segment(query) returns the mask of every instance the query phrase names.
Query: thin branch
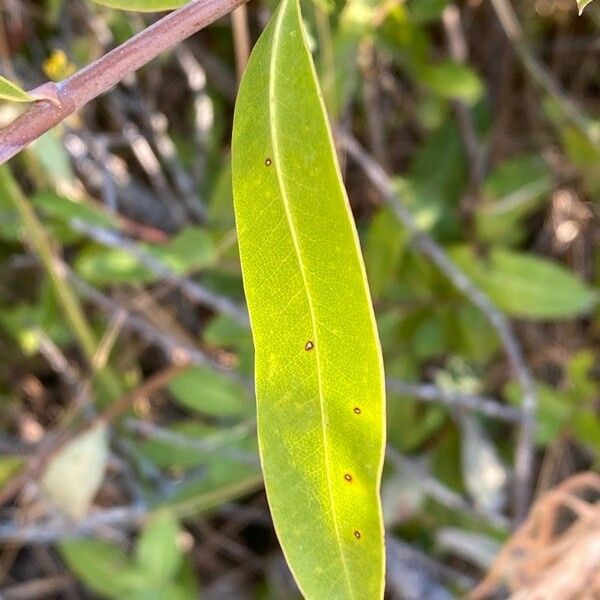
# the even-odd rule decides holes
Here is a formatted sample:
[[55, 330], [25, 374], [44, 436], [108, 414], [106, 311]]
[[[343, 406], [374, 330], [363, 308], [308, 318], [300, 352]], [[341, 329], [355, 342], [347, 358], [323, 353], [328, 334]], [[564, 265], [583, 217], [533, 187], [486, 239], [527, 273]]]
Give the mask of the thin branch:
[[50, 129], [54, 127], [95, 98], [107, 91], [128, 75], [145, 65], [163, 52], [172, 48], [185, 39], [246, 2], [246, 0], [195, 0], [180, 9], [169, 14], [115, 49], [67, 79], [56, 84], [48, 83], [37, 89], [54, 100], [44, 100], [34, 103], [29, 110], [0, 132], [0, 164], [4, 163]]
[[461, 495], [443, 484], [430, 474], [427, 469], [414, 460], [403, 455], [393, 447], [388, 445], [386, 449], [386, 458], [400, 472], [404, 472], [417, 481], [424, 492], [443, 506], [451, 510], [464, 513], [485, 520], [493, 526], [502, 529], [509, 529], [509, 523], [505, 517], [494, 512], [482, 509], [470, 503]]
[[450, 407], [458, 407], [482, 414], [489, 417], [510, 423], [520, 423], [522, 419], [522, 413], [520, 409], [514, 407], [503, 405], [492, 399], [444, 389], [432, 384], [413, 384], [387, 378], [386, 385], [388, 392], [411, 396], [423, 402], [430, 402], [440, 403]]
[[79, 220], [73, 220], [71, 224], [74, 230], [84, 234], [91, 239], [103, 245], [124, 250], [135, 258], [156, 275], [162, 278], [168, 283], [177, 287], [191, 300], [231, 317], [237, 322], [245, 327], [249, 327], [249, 319], [246, 311], [237, 305], [228, 298], [218, 294], [185, 277], [181, 276], [135, 243], [116, 232], [110, 230], [92, 226]]
[[429, 236], [420, 229], [409, 210], [401, 202], [390, 179], [379, 164], [372, 158], [352, 136], [341, 132], [338, 137], [348, 152], [362, 168], [371, 182], [378, 190], [403, 225], [413, 237], [415, 246], [421, 250], [475, 306], [479, 308], [494, 328], [502, 342], [507, 354], [513, 371], [523, 391], [521, 429], [515, 458], [515, 519], [520, 522], [526, 514], [528, 509], [533, 472], [533, 458], [536, 408], [537, 403], [534, 383], [510, 324], [504, 315], [497, 309], [486, 295], [474, 285], [470, 279], [453, 263], [441, 247]]
[[492, 5], [505, 34], [512, 43], [515, 50], [526, 69], [539, 87], [554, 99], [565, 115], [571, 122], [595, 147], [600, 148], [600, 138], [594, 130], [588, 117], [573, 101], [564, 91], [545, 66], [538, 60], [529, 46], [524, 36], [523, 31], [516, 14], [509, 0], [491, 0]]
[[102, 412], [89, 427], [103, 423], [109, 423], [115, 420], [123, 413], [130, 409], [136, 400], [147, 398], [165, 387], [176, 377], [186, 371], [189, 365], [186, 362], [181, 364], [176, 364], [154, 374], [143, 382], [139, 387], [117, 399]]
[[62, 574], [32, 579], [21, 583], [17, 583], [4, 587], [2, 591], [2, 600], [29, 600], [39, 598], [60, 597], [62, 592], [75, 584], [74, 580], [69, 574]]
[[[220, 457], [227, 458], [246, 464], [260, 466], [258, 454], [226, 446], [233, 441], [219, 434], [203, 439], [196, 438], [161, 427], [149, 422], [135, 419], [126, 419], [125, 428], [132, 433], [143, 436], [144, 438], [166, 443], [172, 446], [201, 453], [213, 453], [217, 450]], [[252, 422], [250, 427], [246, 424], [239, 428], [239, 440], [248, 435], [256, 426]]]
[[64, 265], [69, 279], [80, 294], [103, 311], [111, 315], [123, 314], [124, 318], [124, 327], [138, 334], [148, 341], [154, 343], [166, 352], [172, 362], [189, 362], [199, 365], [203, 365], [222, 370], [215, 362], [200, 349], [182, 340], [177, 339], [159, 329], [140, 316], [134, 313], [116, 301], [102, 293], [74, 274], [68, 267]]
[[48, 522], [26, 526], [13, 523], [0, 524], [0, 542], [17, 542], [21, 544], [46, 544], [69, 538], [91, 535], [104, 527], [118, 527], [122, 529], [137, 529], [143, 522], [149, 511], [144, 505], [134, 505], [104, 510], [87, 518], [78, 524], [59, 516]]

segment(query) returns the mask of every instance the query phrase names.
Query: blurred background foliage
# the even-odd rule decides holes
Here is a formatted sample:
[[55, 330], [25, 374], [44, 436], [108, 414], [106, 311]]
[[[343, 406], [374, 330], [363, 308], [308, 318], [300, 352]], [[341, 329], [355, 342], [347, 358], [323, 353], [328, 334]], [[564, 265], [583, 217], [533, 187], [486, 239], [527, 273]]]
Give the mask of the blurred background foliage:
[[[272, 531], [258, 463], [252, 384], [253, 348], [244, 305], [232, 209], [229, 149], [240, 35], [226, 17], [163, 56], [33, 144], [0, 173], [0, 587], [3, 598], [293, 598], [298, 596]], [[528, 487], [535, 496], [575, 473], [599, 468], [600, 234], [599, 7], [592, 2], [580, 18], [574, 0], [520, 0], [513, 5], [520, 26], [515, 36], [506, 0], [347, 0], [316, 0], [303, 10], [328, 109], [338, 128], [357, 137], [391, 178], [395, 191], [419, 226], [511, 322], [536, 390], [534, 470]], [[388, 457], [382, 491], [388, 535], [388, 591], [390, 598], [446, 598], [463, 596], [486, 573], [516, 522], [514, 469], [523, 394], [494, 325], [427, 257], [342, 144], [340, 157], [362, 244], [384, 352], [388, 382]], [[157, 16], [123, 13], [79, 0], [4, 0], [0, 9], [0, 73], [28, 89], [69, 76], [149, 24]], [[248, 5], [249, 36], [255, 41], [275, 6], [268, 1]], [[0, 125], [10, 122], [24, 106], [0, 102]]]

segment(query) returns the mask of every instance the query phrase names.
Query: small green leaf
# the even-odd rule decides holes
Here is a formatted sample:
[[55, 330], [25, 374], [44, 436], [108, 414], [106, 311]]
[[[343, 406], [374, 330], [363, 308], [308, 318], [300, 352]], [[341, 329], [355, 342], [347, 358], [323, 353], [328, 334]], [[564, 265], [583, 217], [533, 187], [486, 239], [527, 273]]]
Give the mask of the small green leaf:
[[199, 366], [189, 369], [171, 381], [169, 388], [178, 402], [188, 408], [202, 412], [209, 415], [224, 417], [247, 415], [253, 406], [244, 387], [240, 384], [211, 369]]
[[479, 239], [488, 243], [499, 243], [503, 245], [511, 245], [520, 242], [526, 234], [522, 221], [539, 207], [546, 199], [552, 188], [552, 181], [547, 164], [538, 155], [520, 155], [499, 164], [485, 182], [483, 197], [476, 210], [475, 221]]
[[44, 491], [56, 506], [72, 518], [78, 520], [85, 516], [103, 480], [108, 457], [108, 436], [106, 426], [99, 425], [82, 434], [67, 445], [53, 458], [43, 476], [41, 482]]
[[235, 114], [232, 152], [235, 210], [245, 289], [251, 320], [256, 353], [255, 374], [258, 410], [259, 443], [266, 488], [275, 527], [292, 572], [306, 598], [334, 600], [361, 598], [373, 600], [383, 597], [384, 551], [379, 489], [384, 445], [384, 395], [381, 353], [357, 239], [309, 49], [297, 0], [283, 0], [253, 52], [241, 86]]
[[60, 553], [70, 569], [89, 589], [106, 598], [123, 599], [131, 590], [130, 586], [126, 581], [126, 573], [132, 570], [133, 566], [129, 558], [119, 547], [100, 540], [90, 539], [63, 541], [60, 546]]
[[54, 129], [41, 136], [28, 148], [28, 152], [34, 157], [44, 173], [52, 183], [55, 188], [65, 190], [74, 188], [74, 184], [75, 178], [69, 154], [64, 143], [64, 133], [58, 129]]
[[177, 537], [180, 530], [177, 520], [170, 511], [161, 511], [153, 516], [145, 526], [140, 536], [136, 549], [136, 557], [138, 566], [146, 573], [146, 578], [158, 584], [166, 583], [173, 579], [183, 564], [183, 556], [177, 544]]
[[197, 587], [194, 576], [176, 544], [176, 539], [179, 529], [174, 518], [165, 511], [153, 515], [141, 534], [136, 551], [136, 563], [117, 546], [100, 540], [71, 540], [60, 544], [60, 553], [70, 569], [89, 589], [102, 597], [117, 600], [184, 600], [198, 597]]
[[473, 104], [479, 100], [483, 93], [483, 85], [478, 75], [470, 68], [464, 65], [451, 61], [447, 61], [434, 65], [423, 66], [419, 74], [423, 81], [436, 93], [445, 98], [460, 100]]
[[[560, 436], [569, 422], [574, 409], [569, 401], [568, 395], [543, 384], [535, 386], [538, 400], [535, 437], [537, 445], [541, 448], [550, 444]], [[516, 381], [511, 381], [505, 388], [505, 394], [509, 402], [518, 407], [521, 401], [521, 391]]]
[[583, 282], [561, 266], [535, 256], [501, 249], [493, 250], [485, 260], [477, 257], [469, 247], [456, 247], [451, 252], [451, 256], [468, 275], [485, 291], [501, 310], [512, 316], [525, 318], [556, 319], [576, 316], [589, 311], [598, 300], [598, 295]]
[[188, 0], [93, 0], [97, 3], [112, 8], [131, 11], [144, 12], [151, 12], [164, 11], [178, 8], [187, 3]]
[[111, 229], [117, 228], [118, 222], [114, 217], [89, 201], [83, 200], [75, 200], [71, 198], [65, 197], [51, 191], [44, 191], [37, 194], [30, 199], [33, 205], [43, 213], [44, 217], [54, 220], [63, 224], [68, 228], [72, 230], [72, 222], [77, 221], [82, 222], [88, 226]]
[[30, 95], [15, 84], [1, 76], [0, 77], [0, 100], [5, 100], [13, 102], [32, 102], [34, 99]]
[[580, 15], [582, 14], [584, 9], [587, 5], [591, 3], [592, 0], [577, 0], [577, 4], [579, 12], [579, 16]]
[[372, 219], [366, 239], [365, 250], [365, 262], [372, 294], [375, 300], [379, 300], [396, 279], [398, 267], [403, 253], [407, 245], [407, 235], [405, 229], [399, 226], [397, 219], [389, 208], [383, 208]]
[[[117, 283], [149, 283], [160, 277], [143, 264], [136, 257], [127, 251], [114, 248], [92, 247], [80, 253], [75, 265], [77, 272], [91, 282], [97, 285], [113, 285]], [[140, 245], [140, 249], [147, 254], [160, 261], [176, 273], [181, 275], [212, 263], [214, 259], [214, 245], [209, 235], [205, 229], [197, 227], [191, 227], [185, 229], [165, 245]]]

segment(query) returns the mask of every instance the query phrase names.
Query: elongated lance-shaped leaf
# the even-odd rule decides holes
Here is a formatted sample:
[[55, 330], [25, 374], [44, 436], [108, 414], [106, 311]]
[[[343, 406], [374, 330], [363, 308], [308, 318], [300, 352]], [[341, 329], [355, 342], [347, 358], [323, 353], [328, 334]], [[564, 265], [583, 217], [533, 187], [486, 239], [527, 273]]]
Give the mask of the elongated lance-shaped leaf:
[[359, 246], [315, 72], [307, 44], [297, 0], [284, 0], [255, 48], [241, 86], [234, 121], [233, 152], [233, 178], [236, 216], [244, 281], [256, 351], [255, 368], [260, 452], [268, 498], [277, 533], [292, 572], [305, 596], [310, 599], [378, 599], [383, 594], [384, 552], [379, 488], [384, 446], [384, 389], [382, 359]]

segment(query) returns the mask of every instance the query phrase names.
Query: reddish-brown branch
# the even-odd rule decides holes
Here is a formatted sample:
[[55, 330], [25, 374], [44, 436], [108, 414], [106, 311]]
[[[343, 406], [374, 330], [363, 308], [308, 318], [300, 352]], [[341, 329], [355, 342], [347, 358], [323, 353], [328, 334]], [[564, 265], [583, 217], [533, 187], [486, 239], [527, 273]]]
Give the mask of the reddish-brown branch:
[[180, 42], [246, 2], [248, 0], [195, 0], [180, 9], [169, 14], [123, 44], [67, 79], [56, 84], [46, 84], [48, 95], [56, 98], [55, 102], [44, 100], [37, 102], [24, 114], [0, 131], [0, 164], [4, 163], [39, 137], [95, 98], [110, 89], [125, 77], [148, 63], [161, 53], [174, 47]]

